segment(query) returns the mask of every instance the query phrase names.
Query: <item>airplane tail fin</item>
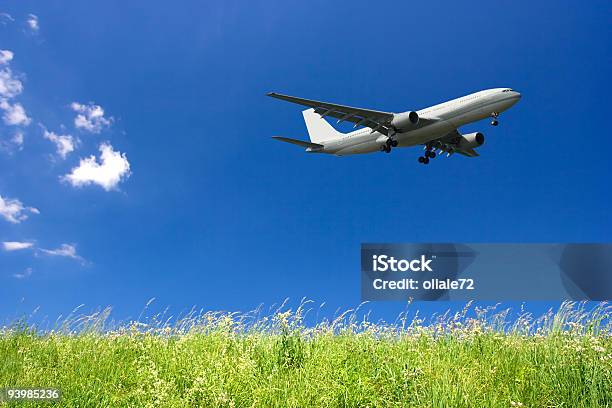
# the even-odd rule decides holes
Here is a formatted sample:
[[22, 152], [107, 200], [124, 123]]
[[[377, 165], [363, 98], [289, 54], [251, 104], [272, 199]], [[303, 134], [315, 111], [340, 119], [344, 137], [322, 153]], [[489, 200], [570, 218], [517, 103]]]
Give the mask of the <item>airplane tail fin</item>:
[[318, 144], [329, 140], [336, 139], [344, 135], [344, 134], [338, 131], [334, 128], [323, 118], [312, 109], [302, 111], [311, 142]]

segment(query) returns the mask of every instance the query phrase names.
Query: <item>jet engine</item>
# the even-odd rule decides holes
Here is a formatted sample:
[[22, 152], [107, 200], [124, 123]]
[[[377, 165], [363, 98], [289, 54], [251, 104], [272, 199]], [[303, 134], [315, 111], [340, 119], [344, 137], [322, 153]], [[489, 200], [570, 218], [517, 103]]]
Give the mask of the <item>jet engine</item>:
[[483, 134], [479, 132], [475, 132], [473, 133], [462, 135], [462, 136], [459, 142], [459, 148], [462, 149], [476, 148], [484, 144], [485, 138]]
[[391, 122], [391, 126], [400, 132], [406, 130], [413, 129], [417, 125], [419, 121], [419, 117], [417, 113], [413, 111], [408, 111], [410, 112], [405, 112], [397, 114], [394, 114], [393, 118]]

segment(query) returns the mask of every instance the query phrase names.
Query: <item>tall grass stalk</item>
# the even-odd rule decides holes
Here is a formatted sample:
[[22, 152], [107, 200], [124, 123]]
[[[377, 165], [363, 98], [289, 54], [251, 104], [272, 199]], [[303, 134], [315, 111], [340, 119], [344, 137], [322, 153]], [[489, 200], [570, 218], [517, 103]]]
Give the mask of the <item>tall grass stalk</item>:
[[[294, 311], [284, 304], [267, 314], [259, 310], [244, 314], [192, 310], [180, 318], [163, 313], [121, 324], [112, 320], [110, 307], [88, 315], [79, 313], [79, 308], [44, 330], [23, 319], [0, 329], [0, 387], [57, 387], [63, 391], [59, 406], [85, 407], [378, 407], [612, 407], [612, 352], [610, 308], [606, 303], [588, 311], [583, 304], [564, 303], [558, 311], [536, 316], [525, 313], [514, 319], [509, 319], [510, 311], [468, 306], [461, 312], [442, 314], [428, 321], [402, 314], [394, 323], [372, 322], [357, 310], [350, 310], [333, 319], [308, 325], [303, 322], [307, 313], [317, 313], [310, 302], [304, 302]], [[32, 403], [19, 403], [19, 407], [36, 406]]]

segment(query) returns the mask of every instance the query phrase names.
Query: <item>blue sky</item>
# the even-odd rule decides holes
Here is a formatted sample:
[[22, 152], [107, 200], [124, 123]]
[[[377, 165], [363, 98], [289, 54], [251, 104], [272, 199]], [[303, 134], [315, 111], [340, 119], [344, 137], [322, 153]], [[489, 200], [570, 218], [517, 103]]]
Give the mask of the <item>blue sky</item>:
[[[0, 249], [0, 319], [7, 320], [40, 306], [40, 313], [54, 317], [84, 303], [88, 309], [111, 304], [119, 318], [137, 315], [149, 299], [156, 297], [156, 304], [179, 312], [195, 304], [206, 309], [249, 310], [258, 305], [305, 297], [325, 303], [330, 311], [359, 304], [359, 244], [365, 242], [610, 242], [610, 163], [607, 146], [610, 81], [610, 5], [600, 0], [582, 6], [574, 2], [439, 3], [365, 2], [147, 2], [147, 6], [116, 1], [49, 3], [13, 0], [3, 3], [0, 32], [3, 79], [0, 134], [0, 242], [32, 244], [26, 249], [15, 243]], [[415, 110], [482, 89], [507, 86], [521, 91], [522, 101], [500, 117], [500, 126], [492, 129], [485, 120], [460, 130], [485, 132], [487, 139], [479, 158], [436, 159], [429, 167], [417, 164], [418, 149], [341, 158], [305, 154], [298, 148], [271, 140], [270, 135], [307, 138], [299, 107], [264, 96], [273, 91], [385, 111]], [[389, 319], [404, 307], [398, 304], [371, 304], [374, 315]], [[449, 304], [420, 305], [427, 311], [449, 308]]]

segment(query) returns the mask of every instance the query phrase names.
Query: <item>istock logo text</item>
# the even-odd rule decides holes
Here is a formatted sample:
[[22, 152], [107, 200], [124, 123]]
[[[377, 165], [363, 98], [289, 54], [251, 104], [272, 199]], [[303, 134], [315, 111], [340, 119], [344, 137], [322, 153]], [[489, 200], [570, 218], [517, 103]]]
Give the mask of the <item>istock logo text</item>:
[[429, 265], [432, 261], [432, 259], [428, 259], [422, 254], [420, 259], [407, 260], [405, 259], [396, 259], [392, 256], [382, 255], [373, 255], [373, 271], [378, 271], [383, 272], [388, 271], [399, 272], [405, 272], [409, 270], [414, 272], [423, 271], [433, 271]]

